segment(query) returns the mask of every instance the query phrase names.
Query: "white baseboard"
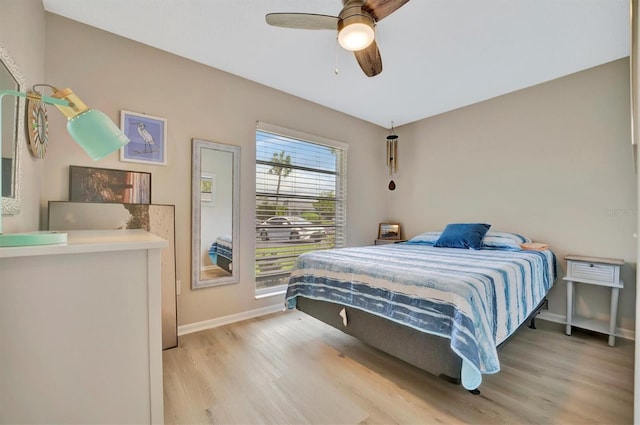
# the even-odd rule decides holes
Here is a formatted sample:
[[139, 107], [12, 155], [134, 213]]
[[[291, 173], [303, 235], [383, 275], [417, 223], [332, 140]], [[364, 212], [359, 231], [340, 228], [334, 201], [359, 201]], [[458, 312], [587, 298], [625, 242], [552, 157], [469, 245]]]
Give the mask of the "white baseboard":
[[[548, 321], [562, 324], [566, 324], [566, 316], [545, 311], [541, 311], [536, 318]], [[626, 339], [631, 340], [635, 340], [635, 332], [632, 330], [620, 328], [616, 328], [616, 336]]]
[[258, 309], [230, 315], [204, 321], [183, 325], [178, 327], [178, 336], [180, 336], [225, 325], [265, 315], [284, 311], [285, 309], [283, 304], [276, 304], [278, 305], [269, 306]]
[[[199, 322], [183, 325], [178, 327], [178, 336], [180, 336], [229, 324], [258, 317], [265, 315], [283, 311], [285, 310], [283, 305], [274, 305], [257, 309]], [[548, 321], [562, 324], [566, 324], [566, 316], [545, 311], [541, 311], [536, 318]], [[629, 329], [617, 328], [615, 335], [630, 340], [635, 340], [635, 332]]]

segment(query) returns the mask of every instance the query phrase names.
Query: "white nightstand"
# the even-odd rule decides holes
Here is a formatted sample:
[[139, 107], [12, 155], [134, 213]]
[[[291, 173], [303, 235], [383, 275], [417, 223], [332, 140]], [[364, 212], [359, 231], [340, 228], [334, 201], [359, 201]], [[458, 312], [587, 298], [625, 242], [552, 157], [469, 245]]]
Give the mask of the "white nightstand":
[[[566, 334], [570, 336], [572, 326], [604, 333], [609, 335], [608, 343], [610, 347], [615, 345], [615, 335], [619, 290], [623, 288], [623, 282], [620, 278], [620, 267], [624, 264], [624, 260], [594, 257], [587, 257], [575, 255], [569, 255], [565, 257], [567, 261], [567, 274], [564, 279], [567, 283], [567, 315]], [[609, 324], [601, 321], [574, 316], [575, 283], [583, 283], [602, 286], [611, 288], [611, 295]]]
[[407, 241], [403, 239], [401, 240], [381, 239], [376, 239], [375, 241], [375, 245], [393, 244], [398, 243], [405, 242]]

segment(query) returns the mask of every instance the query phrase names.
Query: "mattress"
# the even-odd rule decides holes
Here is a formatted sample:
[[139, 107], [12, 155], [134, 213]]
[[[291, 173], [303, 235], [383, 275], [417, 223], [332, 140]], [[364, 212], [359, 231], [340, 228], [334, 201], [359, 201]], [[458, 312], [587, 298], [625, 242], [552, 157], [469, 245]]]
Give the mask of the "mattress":
[[483, 374], [497, 373], [500, 369], [496, 347], [513, 333], [527, 318], [544, 298], [555, 281], [556, 263], [554, 254], [548, 250], [540, 251], [474, 250], [432, 247], [423, 245], [394, 244], [389, 245], [336, 249], [306, 253], [299, 257], [291, 274], [285, 302], [288, 308], [295, 308], [297, 296], [330, 302], [359, 309], [420, 331], [449, 338], [452, 351], [462, 359], [461, 382], [466, 389], [476, 389], [481, 383]]

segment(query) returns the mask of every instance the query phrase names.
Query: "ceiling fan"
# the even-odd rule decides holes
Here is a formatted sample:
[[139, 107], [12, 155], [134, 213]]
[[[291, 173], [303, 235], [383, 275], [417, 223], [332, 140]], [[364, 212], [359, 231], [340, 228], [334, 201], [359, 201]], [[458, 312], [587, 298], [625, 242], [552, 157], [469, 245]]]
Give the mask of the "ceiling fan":
[[266, 15], [266, 22], [270, 25], [287, 28], [304, 29], [325, 29], [338, 31], [338, 41], [343, 48], [354, 52], [356, 59], [364, 73], [370, 78], [381, 73], [382, 69], [382, 59], [375, 38], [374, 27], [378, 22], [392, 13], [408, 2], [410, 0], [343, 0], [343, 7], [338, 16], [303, 13], [270, 13]]

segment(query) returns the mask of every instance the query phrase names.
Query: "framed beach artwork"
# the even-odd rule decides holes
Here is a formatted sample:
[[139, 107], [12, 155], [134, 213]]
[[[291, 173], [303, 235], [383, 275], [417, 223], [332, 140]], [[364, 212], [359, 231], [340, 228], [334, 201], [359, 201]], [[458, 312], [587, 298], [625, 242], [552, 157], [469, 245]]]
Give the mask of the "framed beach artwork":
[[69, 166], [69, 200], [76, 202], [95, 202], [141, 204], [151, 204], [151, 173], [81, 166], [73, 166]]
[[120, 149], [120, 161], [142, 163], [158, 165], [167, 165], [167, 119], [123, 110], [121, 112], [120, 126], [121, 130], [132, 141]]
[[395, 223], [380, 223], [379, 226], [378, 239], [393, 240], [400, 240], [400, 225]]

